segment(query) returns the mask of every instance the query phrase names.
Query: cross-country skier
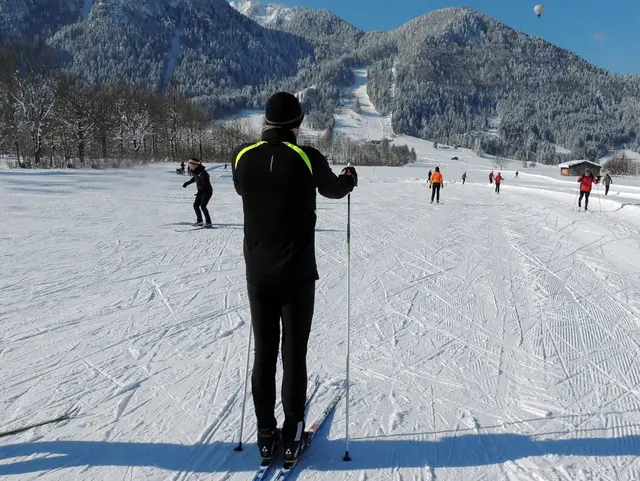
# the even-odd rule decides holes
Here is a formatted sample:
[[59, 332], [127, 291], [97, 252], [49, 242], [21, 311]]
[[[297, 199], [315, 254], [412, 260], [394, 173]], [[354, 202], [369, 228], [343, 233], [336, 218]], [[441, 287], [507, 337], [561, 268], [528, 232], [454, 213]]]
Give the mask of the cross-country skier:
[[432, 170], [430, 169], [428, 173], [428, 178], [429, 188], [431, 188], [431, 184]]
[[436, 167], [430, 179], [431, 188], [432, 192], [431, 197], [431, 203], [433, 203], [434, 197], [438, 196], [437, 197], [437, 203], [439, 203], [440, 190], [443, 185], [443, 178], [440, 172], [439, 167]]
[[226, 162], [224, 165], [224, 169], [222, 170], [227, 171], [228, 169], [228, 165]]
[[500, 193], [500, 186], [501, 182], [503, 179], [500, 172], [498, 172], [497, 177], [496, 175], [494, 179], [495, 181], [495, 191], [496, 193]]
[[465, 171], [462, 175], [462, 181], [463, 185], [465, 184], [467, 176], [467, 174]]
[[[212, 196], [213, 191], [209, 175], [199, 159], [195, 158], [191, 158], [188, 163], [192, 178], [183, 184], [184, 188], [195, 182], [197, 187], [197, 191], [193, 207], [196, 213], [197, 219], [194, 226], [202, 226], [210, 228], [212, 224], [207, 205]], [[205, 222], [203, 225], [202, 214], [204, 212]]]
[[516, 171], [515, 176], [516, 180], [518, 177], [519, 173], [520, 172]]
[[605, 188], [605, 195], [608, 195], [609, 189], [610, 189], [610, 185], [613, 183], [609, 173], [607, 173], [604, 178], [603, 181]]
[[[314, 242], [316, 219], [316, 189], [324, 197], [337, 199], [345, 197], [357, 184], [357, 175], [354, 167], [346, 167], [338, 177], [333, 173], [326, 158], [315, 148], [297, 145], [298, 132], [304, 116], [299, 100], [290, 93], [278, 92], [268, 100], [265, 111], [265, 121], [260, 142], [239, 146], [232, 158], [232, 170], [235, 189], [242, 198], [244, 215], [244, 252], [248, 293], [255, 344], [255, 353], [252, 377], [252, 392], [257, 420], [259, 451], [265, 460], [272, 459], [282, 441], [286, 461], [296, 460], [306, 449], [309, 439], [304, 420], [307, 383], [306, 353], [314, 309], [315, 282], [319, 279], [316, 264]], [[282, 430], [278, 429], [274, 412], [276, 397], [275, 381], [281, 324], [283, 329], [282, 350], [283, 367], [282, 398], [285, 418]]]
[[597, 184], [600, 179], [600, 176], [594, 177], [589, 168], [587, 168], [582, 176], [578, 177], [578, 183], [580, 183], [580, 192], [578, 204], [578, 207], [581, 208], [581, 203], [584, 196], [585, 199], [585, 211], [588, 210], [588, 205], [590, 193], [592, 188], [592, 184]]
[[489, 181], [491, 185], [493, 183], [494, 175], [493, 171], [491, 171], [489, 175]]

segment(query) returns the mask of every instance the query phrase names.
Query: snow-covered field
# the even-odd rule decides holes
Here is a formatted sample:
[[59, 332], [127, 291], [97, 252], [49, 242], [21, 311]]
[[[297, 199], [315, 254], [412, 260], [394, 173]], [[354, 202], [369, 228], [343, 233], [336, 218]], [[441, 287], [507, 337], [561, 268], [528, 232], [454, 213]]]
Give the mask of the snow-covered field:
[[[363, 110], [358, 115], [347, 107], [336, 114], [336, 132], [363, 139], [392, 138], [393, 143], [415, 148], [419, 161], [404, 168], [359, 168], [360, 184], [352, 196], [352, 266], [351, 463], [344, 463], [345, 403], [341, 402], [291, 477], [300, 480], [545, 480], [638, 479], [640, 475], [640, 341], [640, 180], [616, 178], [608, 197], [594, 190], [589, 212], [576, 212], [577, 179], [560, 176], [558, 167], [521, 168], [521, 162], [480, 158], [471, 152], [392, 133], [390, 118], [379, 115], [366, 94], [366, 72], [358, 71], [354, 92]], [[252, 403], [248, 395], [244, 452], [236, 452], [250, 320], [244, 277], [242, 209], [229, 173], [220, 166], [209, 166], [215, 191], [210, 207], [216, 229], [191, 231], [193, 189], [183, 189], [174, 165], [152, 165], [123, 170], [19, 171], [0, 169], [0, 388], [0, 478], [60, 480], [248, 480], [258, 461]], [[316, 248], [320, 272], [308, 370], [323, 381], [308, 420], [320, 413], [344, 378], [346, 291], [346, 202], [319, 198]], [[426, 171], [439, 165], [446, 183], [440, 205], [429, 205]], [[70, 419], [3, 437], [2, 432], [70, 413]], [[491, 169], [506, 176], [499, 196], [487, 182]], [[245, 112], [245, 122], [260, 129], [262, 112]]]
[[[359, 168], [361, 184], [352, 196], [352, 462], [344, 463], [345, 402], [320, 432], [293, 478], [303, 480], [636, 479], [640, 474], [639, 408], [640, 228], [638, 208], [594, 196], [589, 214], [572, 210], [576, 187], [537, 169], [515, 181], [509, 173], [499, 196], [486, 182], [487, 161], [463, 152], [465, 167], [438, 159], [446, 180], [457, 179], [460, 169], [468, 169], [470, 182], [446, 184], [440, 205], [430, 205], [424, 181], [429, 164], [405, 168]], [[246, 480], [257, 463], [252, 403], [247, 402], [246, 451], [236, 453], [249, 320], [242, 252], [242, 211], [229, 174], [212, 165], [214, 230], [181, 232], [192, 219], [193, 190], [183, 189], [172, 165], [155, 165], [119, 171], [0, 171], [1, 274], [0, 279], [0, 432], [78, 409], [71, 420], [0, 438], [0, 475], [3, 479], [164, 480]], [[321, 199], [318, 208], [317, 255], [321, 275], [309, 355], [309, 373], [320, 375], [324, 383], [309, 416], [318, 414], [344, 376], [346, 277], [346, 202]], [[640, 192], [640, 184], [619, 189], [622, 196]], [[443, 155], [424, 143], [424, 156]]]

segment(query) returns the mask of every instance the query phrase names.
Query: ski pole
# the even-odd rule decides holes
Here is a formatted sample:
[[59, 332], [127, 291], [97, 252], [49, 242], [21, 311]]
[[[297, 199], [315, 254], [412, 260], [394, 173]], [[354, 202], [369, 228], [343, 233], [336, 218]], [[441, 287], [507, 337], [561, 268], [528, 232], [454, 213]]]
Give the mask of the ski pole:
[[349, 419], [350, 397], [350, 316], [350, 219], [351, 215], [350, 198], [350, 193], [348, 196], [347, 245], [347, 321], [346, 350], [346, 433], [345, 437], [346, 445], [343, 461], [351, 461], [351, 458], [349, 454]]
[[243, 437], [243, 431], [245, 415], [246, 402], [247, 392], [248, 378], [250, 359], [252, 336], [252, 326], [249, 322], [249, 335], [246, 360], [245, 376], [243, 390], [243, 401], [242, 405], [241, 416], [238, 445], [234, 449], [234, 451], [242, 451], [243, 449], [242, 441]]
[[599, 206], [600, 212], [602, 212], [601, 203], [601, 198], [599, 190], [599, 186], [600, 185], [596, 184], [597, 193], [598, 193]]
[[578, 189], [576, 192], [575, 200], [574, 198], [574, 203], [572, 207], [572, 210], [575, 211], [576, 209], [576, 204], [578, 199], [579, 191]]

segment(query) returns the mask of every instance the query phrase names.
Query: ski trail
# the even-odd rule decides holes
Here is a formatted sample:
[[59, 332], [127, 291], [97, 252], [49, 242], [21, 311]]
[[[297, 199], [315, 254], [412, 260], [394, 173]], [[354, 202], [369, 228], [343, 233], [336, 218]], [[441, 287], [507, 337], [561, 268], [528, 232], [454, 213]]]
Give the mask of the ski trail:
[[81, 15], [84, 20], [88, 20], [94, 1], [92, 0], [84, 0], [82, 11]]
[[184, 27], [185, 17], [184, 11], [181, 11], [177, 29], [176, 27], [169, 51], [167, 55], [167, 62], [163, 80], [163, 85], [165, 89], [169, 86], [174, 74], [179, 58], [181, 46], [181, 38]]

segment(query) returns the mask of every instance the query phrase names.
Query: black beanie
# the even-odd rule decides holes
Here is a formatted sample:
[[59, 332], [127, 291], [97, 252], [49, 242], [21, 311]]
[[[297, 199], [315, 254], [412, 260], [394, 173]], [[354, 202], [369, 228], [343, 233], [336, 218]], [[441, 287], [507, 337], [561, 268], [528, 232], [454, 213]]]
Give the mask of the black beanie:
[[279, 92], [272, 95], [267, 102], [265, 110], [265, 124], [276, 126], [286, 129], [293, 129], [301, 126], [304, 116], [299, 100], [292, 94], [285, 92]]

